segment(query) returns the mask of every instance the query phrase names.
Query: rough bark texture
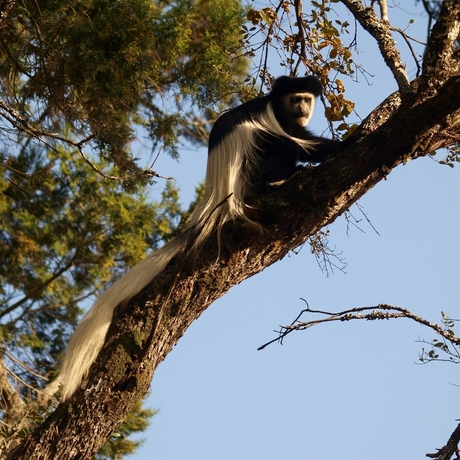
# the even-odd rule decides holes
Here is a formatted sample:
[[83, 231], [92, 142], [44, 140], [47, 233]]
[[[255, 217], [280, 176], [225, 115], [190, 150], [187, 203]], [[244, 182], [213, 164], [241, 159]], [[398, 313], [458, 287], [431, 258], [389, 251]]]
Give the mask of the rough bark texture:
[[[230, 288], [282, 258], [321, 228], [335, 220], [365, 193], [400, 164], [427, 154], [434, 149], [460, 141], [460, 78], [458, 74], [458, 55], [449, 52], [449, 68], [436, 76], [427, 68], [426, 75], [411, 84], [409, 91], [392, 95], [377, 108], [362, 125], [355, 136], [355, 142], [342, 154], [311, 170], [307, 170], [279, 189], [257, 199], [254, 203], [265, 229], [264, 234], [254, 234], [237, 224], [227, 225], [222, 236], [222, 247], [218, 250], [215, 238], [211, 238], [195, 256], [181, 257], [172, 261], [164, 273], [132, 300], [124, 311], [117, 312], [105, 345], [92, 369], [85, 389], [81, 389], [62, 405], [26, 440], [9, 455], [8, 459], [89, 459], [110, 434], [121, 422], [133, 406], [148, 390], [154, 371], [190, 325], [213, 301], [227, 292]], [[455, 16], [455, 24], [459, 24], [460, 8], [456, 2], [449, 2], [448, 16]], [[445, 41], [438, 46], [428, 45], [445, 56]]]

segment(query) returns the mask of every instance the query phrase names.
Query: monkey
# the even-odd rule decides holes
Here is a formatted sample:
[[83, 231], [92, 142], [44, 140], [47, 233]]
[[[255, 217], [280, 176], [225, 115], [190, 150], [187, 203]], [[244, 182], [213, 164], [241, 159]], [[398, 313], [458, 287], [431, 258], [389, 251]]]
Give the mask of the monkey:
[[322, 88], [319, 80], [315, 76], [299, 77], [282, 76], [276, 79], [269, 94], [249, 101], [220, 115], [215, 122], [209, 137], [209, 150], [205, 184], [205, 196], [191, 218], [192, 224], [200, 227], [200, 232], [196, 239], [196, 244], [201, 245], [215, 229], [220, 230], [227, 221], [239, 219], [256, 226], [247, 216], [246, 198], [262, 193], [268, 189], [281, 185], [302, 169], [301, 163], [321, 163], [328, 157], [342, 150], [345, 146], [344, 142], [316, 136], [305, 128], [312, 116], [316, 98], [321, 94]]
[[62, 401], [68, 399], [82, 384], [103, 345], [116, 308], [126, 306], [130, 300], [162, 272], [173, 258], [187, 250], [192, 239], [192, 249], [196, 251], [215, 230], [219, 234], [225, 222], [237, 220], [258, 226], [247, 215], [248, 208], [247, 199], [286, 182], [302, 168], [302, 163], [321, 163], [342, 149], [345, 143], [316, 136], [306, 129], [312, 116], [316, 98], [322, 93], [320, 81], [315, 76], [299, 77], [282, 76], [276, 79], [269, 94], [249, 101], [225, 112], [219, 116], [210, 132], [204, 197], [191, 216], [187, 230], [139, 263], [101, 295], [83, 318], [70, 339], [62, 362], [60, 374], [43, 392], [51, 398], [60, 388]]

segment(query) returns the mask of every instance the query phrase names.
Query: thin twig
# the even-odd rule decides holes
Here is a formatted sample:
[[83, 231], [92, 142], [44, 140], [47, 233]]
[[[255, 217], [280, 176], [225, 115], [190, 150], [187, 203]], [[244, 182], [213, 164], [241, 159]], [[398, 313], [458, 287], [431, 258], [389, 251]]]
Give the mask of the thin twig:
[[[376, 40], [383, 58], [385, 62], [392, 72], [402, 95], [412, 93], [412, 89], [406, 72], [405, 65], [397, 48], [396, 43], [391, 34], [389, 21], [378, 18], [373, 9], [365, 7], [359, 0], [340, 0], [349, 10], [364, 29]], [[385, 2], [380, 2], [381, 7]]]
[[[320, 324], [339, 321], [362, 320], [376, 320], [402, 318], [408, 318], [431, 329], [455, 345], [460, 345], [460, 339], [454, 335], [448, 330], [443, 329], [440, 325], [431, 322], [415, 314], [404, 308], [387, 304], [380, 304], [376, 306], [358, 307], [338, 312], [330, 312], [319, 310], [312, 310], [309, 308], [302, 310], [294, 322], [286, 326], [280, 326], [280, 331], [274, 331], [278, 333], [278, 337], [262, 345], [258, 350], [262, 350], [267, 346], [275, 342], [282, 343], [285, 337], [292, 332], [298, 330], [304, 330]], [[327, 317], [300, 323], [299, 319], [303, 313], [310, 313], [323, 315]]]
[[401, 29], [395, 27], [391, 27], [390, 29], [401, 34], [401, 35], [405, 41], [412, 55], [416, 65], [417, 69], [416, 76], [419, 77], [422, 71], [422, 68], [415, 52], [410, 42], [410, 40], [412, 40], [420, 44], [426, 45], [426, 43], [424, 43], [414, 38], [409, 36]]

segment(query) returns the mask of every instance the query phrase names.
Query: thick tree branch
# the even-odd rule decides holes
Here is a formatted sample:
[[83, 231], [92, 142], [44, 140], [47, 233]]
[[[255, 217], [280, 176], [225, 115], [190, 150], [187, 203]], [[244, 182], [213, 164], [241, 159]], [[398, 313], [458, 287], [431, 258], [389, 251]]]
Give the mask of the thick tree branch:
[[460, 70], [459, 66], [458, 53], [455, 49], [455, 42], [460, 33], [460, 2], [457, 0], [447, 0], [442, 3], [440, 13], [428, 39], [423, 65], [423, 74], [426, 80], [426, 86], [432, 91], [440, 86], [452, 75], [458, 75]]
[[427, 457], [440, 460], [450, 460], [456, 454], [456, 459], [460, 459], [460, 451], [459, 447], [460, 439], [460, 423], [453, 432], [450, 437], [445, 446], [438, 450], [438, 452], [426, 455]]

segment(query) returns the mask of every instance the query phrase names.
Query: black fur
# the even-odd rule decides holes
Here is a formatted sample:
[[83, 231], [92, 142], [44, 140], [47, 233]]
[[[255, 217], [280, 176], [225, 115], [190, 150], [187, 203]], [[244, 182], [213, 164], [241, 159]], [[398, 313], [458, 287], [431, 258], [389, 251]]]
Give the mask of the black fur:
[[247, 102], [222, 114], [216, 121], [210, 135], [209, 144], [209, 152], [211, 156], [216, 146], [226, 141], [226, 137], [244, 123], [252, 121], [257, 122], [266, 111], [270, 102], [276, 119], [285, 133], [294, 138], [306, 141], [311, 141], [311, 145], [306, 147], [291, 139], [274, 134], [267, 131], [257, 131], [256, 135], [257, 153], [257, 166], [247, 158], [243, 167], [254, 192], [263, 191], [270, 184], [278, 184], [286, 181], [300, 168], [302, 163], [321, 163], [329, 156], [342, 149], [342, 142], [316, 136], [303, 126], [299, 124], [299, 118], [286, 105], [286, 96], [298, 94], [310, 93], [313, 100], [321, 94], [321, 86], [319, 80], [313, 76], [298, 78], [284, 76], [275, 80], [272, 91], [267, 95]]

